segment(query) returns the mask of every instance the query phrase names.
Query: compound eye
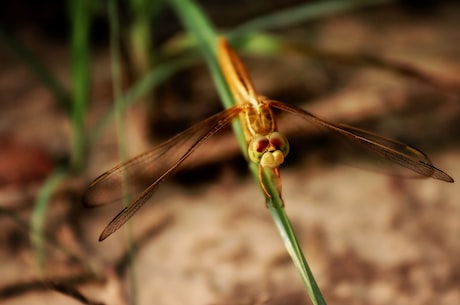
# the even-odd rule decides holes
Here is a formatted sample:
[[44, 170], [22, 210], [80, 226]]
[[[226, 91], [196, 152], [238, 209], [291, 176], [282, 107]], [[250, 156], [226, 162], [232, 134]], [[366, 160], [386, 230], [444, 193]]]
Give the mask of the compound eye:
[[289, 143], [286, 137], [282, 134], [278, 132], [274, 132], [270, 134], [269, 139], [270, 144], [276, 149], [281, 151], [285, 157], [289, 152]]
[[270, 143], [268, 139], [266, 137], [262, 136], [257, 136], [249, 143], [248, 148], [248, 155], [250, 159], [254, 162], [259, 163], [262, 156], [267, 149]]
[[258, 153], [263, 153], [267, 148], [269, 144], [269, 140], [266, 137], [262, 136], [256, 136], [251, 142], [251, 149]]

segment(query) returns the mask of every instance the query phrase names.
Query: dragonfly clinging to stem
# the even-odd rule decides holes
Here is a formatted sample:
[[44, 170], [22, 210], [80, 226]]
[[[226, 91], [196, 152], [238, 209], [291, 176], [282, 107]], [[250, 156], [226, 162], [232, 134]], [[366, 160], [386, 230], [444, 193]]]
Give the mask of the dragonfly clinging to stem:
[[275, 179], [277, 190], [281, 197], [281, 184], [279, 168], [289, 151], [289, 144], [285, 136], [278, 132], [273, 109], [278, 109], [294, 115], [327, 129], [362, 146], [371, 152], [425, 177], [430, 177], [447, 182], [454, 182], [453, 178], [441, 170], [433, 166], [430, 160], [422, 151], [400, 142], [384, 138], [369, 132], [350, 126], [328, 122], [300, 108], [269, 99], [257, 94], [245, 66], [225, 38], [220, 37], [217, 42], [217, 51], [219, 64], [228, 85], [236, 101], [235, 105], [200, 122], [147, 152], [115, 167], [96, 178], [89, 186], [83, 198], [84, 205], [93, 207], [124, 199], [123, 195], [117, 196], [113, 193], [121, 193], [125, 179], [129, 181], [135, 180], [137, 171], [149, 172], [151, 183], [112, 220], [101, 233], [99, 240], [102, 241], [116, 231], [146, 203], [158, 188], [161, 183], [174, 173], [181, 164], [204, 142], [239, 116], [243, 129], [249, 160], [258, 164], [261, 187], [268, 199], [270, 195], [262, 177], [264, 170], [271, 171]]

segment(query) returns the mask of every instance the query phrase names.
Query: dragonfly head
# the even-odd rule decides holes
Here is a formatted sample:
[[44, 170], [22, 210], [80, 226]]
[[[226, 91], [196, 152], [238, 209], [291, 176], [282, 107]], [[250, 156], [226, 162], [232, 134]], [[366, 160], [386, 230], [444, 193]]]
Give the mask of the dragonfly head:
[[273, 132], [266, 136], [258, 135], [253, 138], [249, 143], [248, 148], [248, 154], [250, 159], [254, 162], [259, 164], [263, 167], [272, 168], [277, 168], [283, 163], [285, 158], [289, 152], [289, 144], [287, 138], [282, 134], [278, 132]]

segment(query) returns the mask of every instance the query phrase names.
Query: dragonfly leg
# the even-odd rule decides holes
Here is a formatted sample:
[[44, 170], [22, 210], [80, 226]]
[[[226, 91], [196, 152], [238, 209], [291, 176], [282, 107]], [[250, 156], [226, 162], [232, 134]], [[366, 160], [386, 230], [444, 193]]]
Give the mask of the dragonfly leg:
[[275, 176], [275, 181], [277, 188], [278, 193], [281, 200], [281, 207], [284, 207], [284, 201], [282, 197], [282, 183], [281, 181], [279, 168], [275, 168], [274, 167], [273, 172]]
[[265, 185], [263, 177], [264, 171], [264, 167], [259, 164], [258, 170], [259, 169], [258, 173], [260, 185], [264, 193], [267, 198], [266, 202], [266, 206], [268, 209], [269, 205], [269, 202], [272, 202], [272, 198]]
[[[273, 208], [273, 204], [272, 197], [266, 186], [264, 182], [263, 176], [264, 172], [264, 167], [260, 165], [259, 166], [259, 179], [261, 187], [267, 198], [266, 205], [267, 209], [268, 208], [270, 204]], [[282, 188], [279, 169], [277, 168], [272, 169], [272, 170], [275, 177], [275, 182], [277, 187], [277, 191], [281, 200], [281, 207], [284, 207], [284, 201], [281, 194]]]

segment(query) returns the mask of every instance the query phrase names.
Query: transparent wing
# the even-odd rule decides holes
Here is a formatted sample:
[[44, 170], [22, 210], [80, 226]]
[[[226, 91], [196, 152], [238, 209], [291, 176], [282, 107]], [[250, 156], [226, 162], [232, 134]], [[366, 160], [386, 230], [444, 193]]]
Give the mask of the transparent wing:
[[203, 142], [225, 126], [242, 110], [239, 106], [235, 106], [210, 117], [204, 121], [200, 122], [147, 152], [113, 168], [96, 178], [89, 186], [83, 198], [83, 205], [93, 207], [119, 201], [142, 192], [108, 224], [102, 233], [99, 240], [103, 240], [120, 228], [136, 211], [140, 209], [153, 194], [161, 183], [171, 175], [193, 152]]
[[408, 169], [423, 176], [438, 179], [447, 182], [454, 182], [453, 178], [441, 170], [433, 166], [426, 154], [416, 148], [400, 142], [382, 137], [378, 135], [351, 126], [340, 124], [336, 124], [325, 121], [314, 115], [300, 108], [282, 103], [277, 101], [270, 100], [270, 106], [299, 116], [310, 122], [320, 125], [358, 143], [368, 150], [390, 161]]

